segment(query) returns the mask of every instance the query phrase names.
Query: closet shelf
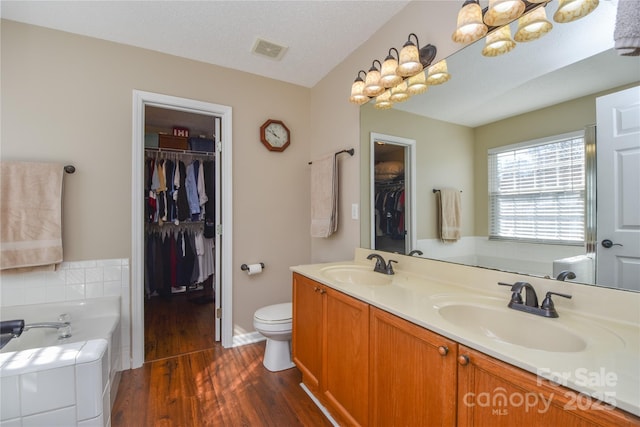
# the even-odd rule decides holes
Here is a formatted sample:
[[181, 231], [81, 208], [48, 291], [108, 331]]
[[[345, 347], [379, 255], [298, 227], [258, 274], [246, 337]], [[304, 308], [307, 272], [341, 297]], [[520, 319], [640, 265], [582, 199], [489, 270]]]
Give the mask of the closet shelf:
[[177, 149], [165, 148], [153, 148], [145, 147], [145, 152], [164, 153], [183, 154], [190, 155], [194, 155], [207, 156], [211, 157], [215, 156], [215, 152], [200, 151], [190, 150]]

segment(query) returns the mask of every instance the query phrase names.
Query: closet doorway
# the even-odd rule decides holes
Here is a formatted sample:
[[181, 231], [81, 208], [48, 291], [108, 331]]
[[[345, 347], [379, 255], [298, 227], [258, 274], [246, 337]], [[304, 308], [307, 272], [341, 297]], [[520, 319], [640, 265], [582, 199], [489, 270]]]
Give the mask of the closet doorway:
[[[226, 347], [232, 346], [231, 311], [231, 226], [232, 211], [231, 194], [231, 108], [198, 101], [139, 91], [134, 91], [134, 115], [133, 158], [131, 298], [132, 368], [140, 367], [146, 361], [161, 359], [213, 347], [214, 339]], [[223, 238], [223, 217], [225, 227], [229, 227]]]
[[370, 140], [371, 163], [370, 167], [371, 175], [370, 179], [371, 185], [371, 243], [372, 249], [407, 254], [415, 247], [416, 226], [415, 211], [415, 140], [388, 135], [371, 133]]
[[212, 348], [215, 341], [215, 252], [216, 194], [215, 142], [221, 131], [221, 117], [146, 105], [145, 110], [145, 228], [144, 261], [145, 275], [144, 339], [145, 362], [171, 357]]

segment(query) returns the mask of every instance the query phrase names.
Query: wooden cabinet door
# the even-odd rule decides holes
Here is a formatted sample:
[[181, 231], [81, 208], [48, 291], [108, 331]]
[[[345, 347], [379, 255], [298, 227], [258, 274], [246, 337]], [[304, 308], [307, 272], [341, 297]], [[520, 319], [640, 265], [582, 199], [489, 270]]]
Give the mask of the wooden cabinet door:
[[293, 277], [293, 314], [292, 337], [292, 350], [294, 362], [303, 375], [303, 382], [312, 391], [319, 391], [322, 368], [322, 343], [323, 337], [324, 299], [325, 287], [320, 285], [316, 282], [294, 272]]
[[369, 326], [369, 305], [363, 302], [332, 289], [328, 288], [326, 294], [326, 319], [324, 335], [325, 356], [324, 361], [324, 373], [321, 388], [328, 405], [344, 425], [356, 425], [364, 426], [368, 424]]
[[498, 427], [534, 425], [545, 426], [624, 426], [639, 425], [639, 419], [631, 414], [609, 407], [596, 400], [570, 389], [554, 384], [535, 375], [495, 359], [482, 353], [460, 345], [459, 349], [458, 386], [458, 426], [485, 426]]
[[457, 343], [384, 311], [371, 306], [370, 311], [370, 425], [377, 426], [452, 426], [456, 424], [456, 401]]

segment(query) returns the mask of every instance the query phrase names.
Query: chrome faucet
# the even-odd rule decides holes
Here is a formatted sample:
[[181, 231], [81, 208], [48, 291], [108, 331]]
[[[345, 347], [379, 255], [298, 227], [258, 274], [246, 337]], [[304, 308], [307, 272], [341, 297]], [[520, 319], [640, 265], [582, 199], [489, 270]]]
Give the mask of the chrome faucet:
[[418, 255], [419, 256], [423, 255], [423, 252], [419, 250], [413, 250], [409, 252], [408, 256]]
[[[511, 287], [512, 295], [507, 307], [517, 310], [546, 317], [555, 318], [559, 317], [559, 315], [555, 309], [554, 304], [551, 298], [551, 295], [555, 295], [570, 299], [573, 297], [570, 295], [553, 292], [547, 292], [541, 305], [538, 307], [538, 299], [535, 290], [532, 285], [526, 282], [517, 282], [513, 284], [498, 282], [499, 285]], [[525, 291], [525, 301], [523, 302], [521, 293], [523, 288]]]
[[567, 279], [571, 280], [576, 278], [576, 276], [574, 272], [568, 270], [564, 270], [566, 271], [563, 271], [558, 274], [556, 279], [561, 281], [565, 281]]
[[374, 271], [377, 272], [389, 275], [395, 274], [393, 268], [392, 263], [397, 263], [397, 260], [389, 260], [387, 264], [383, 257], [378, 254], [373, 253], [369, 255], [368, 254], [367, 259], [370, 260], [375, 258], [376, 262], [374, 267]]
[[66, 328], [70, 326], [70, 322], [44, 322], [25, 324], [24, 319], [17, 319], [15, 320], [9, 320], [0, 322], [0, 349], [4, 347], [11, 339], [16, 338], [22, 335], [22, 333], [31, 329], [44, 328], [50, 328], [59, 330], [59, 338], [67, 338], [71, 336], [69, 330], [60, 331], [60, 329]]
[[22, 332], [32, 329], [41, 328], [45, 328], [60, 329], [68, 326], [71, 324], [68, 322], [42, 322], [38, 323], [35, 323], [25, 324]]

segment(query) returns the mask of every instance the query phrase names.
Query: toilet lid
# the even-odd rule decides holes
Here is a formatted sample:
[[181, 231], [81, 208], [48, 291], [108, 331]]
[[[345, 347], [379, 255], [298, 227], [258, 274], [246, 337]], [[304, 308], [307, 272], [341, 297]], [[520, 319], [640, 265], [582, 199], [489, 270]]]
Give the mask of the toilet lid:
[[268, 322], [274, 322], [292, 320], [292, 303], [284, 303], [267, 306], [261, 308], [256, 311], [254, 317], [257, 319]]

